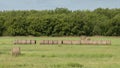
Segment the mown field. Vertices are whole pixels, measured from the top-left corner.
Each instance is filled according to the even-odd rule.
[[[39,41],[42,40],[74,40],[78,40],[81,38],[79,37],[0,37],[0,68],[120,68],[120,37],[89,37],[93,40],[110,40],[112,41],[112,45],[39,45]],[[13,45],[12,42],[16,39],[33,39],[37,40],[37,44],[35,45]],[[21,49],[21,55],[17,57],[12,56],[11,53],[11,48],[15,46],[19,46]]]

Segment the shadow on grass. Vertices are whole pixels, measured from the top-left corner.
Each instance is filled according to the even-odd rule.
[[[64,58],[62,57],[67,58],[72,58],[70,57],[79,58],[112,58],[114,56],[111,54],[21,54],[24,56],[29,56],[34,57],[35,56],[45,58],[52,58],[57,57]]]
[[[97,54],[69,54],[71,53],[65,54],[56,54],[58,53],[52,54],[47,54],[33,53],[21,53],[20,57],[21,56],[26,57],[35,57],[48,58],[53,58],[57,57],[62,58],[111,58],[115,56],[112,54],[103,54],[105,53]],[[0,54],[2,54],[1,52]]]
[[[83,65],[78,63],[68,63],[67,65],[68,67],[72,67],[83,68]]]
[[[77,63],[69,63],[65,64],[55,64],[51,65],[51,68],[83,68],[84,66],[84,65]]]

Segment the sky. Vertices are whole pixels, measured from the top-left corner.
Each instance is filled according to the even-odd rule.
[[[120,0],[0,0],[0,10],[44,10],[48,9],[49,11],[49,9],[62,8],[68,8],[70,10],[93,10],[97,8],[111,8],[109,9],[114,8],[120,8]]]

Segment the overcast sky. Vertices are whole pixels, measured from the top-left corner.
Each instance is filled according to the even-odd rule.
[[[120,0],[0,0],[0,10],[33,10],[31,9],[37,10],[52,9],[54,9],[58,7],[59,8],[67,8],[71,10],[80,10],[78,9],[82,10],[85,10],[90,9],[88,10],[93,10],[100,7],[103,8],[120,8]]]

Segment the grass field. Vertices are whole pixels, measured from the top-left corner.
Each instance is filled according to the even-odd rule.
[[[0,37],[0,68],[120,68],[120,37],[89,37],[93,40],[110,40],[112,41],[112,45],[39,45],[39,43],[35,44],[37,45],[13,45],[12,42],[16,39],[34,39],[38,42],[41,40],[61,40],[78,40],[81,38],[79,37]],[[13,46],[18,46],[22,49],[21,50],[22,55],[15,57],[11,55],[11,50]]]

